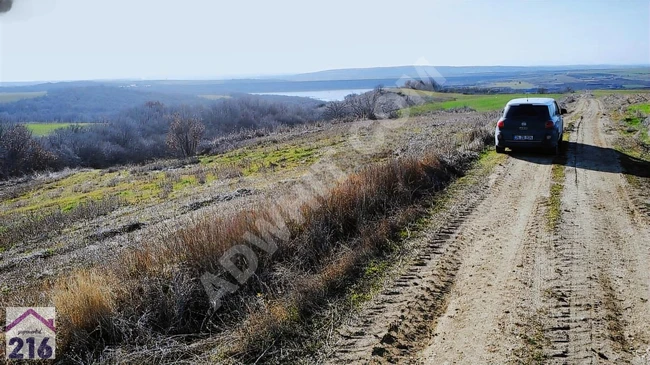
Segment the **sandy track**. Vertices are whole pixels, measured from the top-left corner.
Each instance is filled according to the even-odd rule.
[[[650,364],[650,302],[650,231],[647,217],[635,209],[615,151],[608,147],[602,103],[593,99],[581,99],[570,117],[575,120],[577,129],[572,135],[566,159],[534,154],[512,153],[505,165],[497,168],[487,181],[468,195],[444,225],[425,232],[420,256],[404,275],[391,284],[354,320],[340,330],[341,339],[330,363],[392,363],[481,364],[526,363],[571,364],[621,363]],[[565,179],[561,197],[561,219],[555,230],[547,224],[553,163],[564,165]]]

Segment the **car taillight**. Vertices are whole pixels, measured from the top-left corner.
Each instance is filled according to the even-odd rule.
[[[547,121],[545,125],[545,128],[548,129],[552,129],[554,126],[554,122],[552,121]]]
[[[505,124],[503,120],[499,120],[497,124],[498,129],[499,128],[503,128]]]

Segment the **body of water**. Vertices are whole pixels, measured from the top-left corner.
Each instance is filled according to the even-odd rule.
[[[373,89],[346,89],[344,90],[329,90],[315,91],[293,92],[281,92],[259,93],[251,93],[257,95],[282,95],[287,96],[306,97],[324,101],[339,101],[344,99],[346,95],[353,94],[362,94]]]

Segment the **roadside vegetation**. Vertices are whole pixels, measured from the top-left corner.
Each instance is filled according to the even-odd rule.
[[[564,189],[565,175],[566,156],[557,156],[553,162],[551,173],[551,178],[550,195],[548,200],[547,223],[547,228],[552,231],[553,231],[557,228],[561,218],[562,210],[561,201],[562,193]]]
[[[650,128],[650,104],[639,104],[631,106],[628,108],[624,116],[624,120],[628,128],[625,133],[636,133],[640,143],[650,148],[650,139],[648,131]]]
[[[610,117],[618,133],[618,137],[615,146],[619,153],[619,158],[624,169],[625,176],[631,187],[637,191],[634,202],[640,210],[650,216],[650,136],[650,93],[634,94],[636,95],[616,94],[605,95],[602,99],[610,110]]]
[[[398,249],[403,230],[424,214],[430,199],[463,173],[491,139],[494,115],[459,119],[450,114],[454,121],[431,128],[424,118],[416,125],[426,145],[399,158],[382,158],[317,191],[314,197],[304,202],[292,195],[275,197],[277,204],[265,203],[226,217],[202,215],[187,226],[153,236],[140,247],[128,249],[114,261],[65,275],[44,293],[57,307],[61,331],[60,341],[62,352],[86,361],[98,360],[110,363],[117,356],[116,348],[135,362],[159,358],[209,356],[209,361],[235,360],[252,363],[269,348],[281,345],[276,341],[298,341],[308,335],[303,331],[327,305],[329,298],[345,297],[359,277],[372,278],[380,276],[386,268],[381,258]],[[116,171],[96,170],[77,173],[28,191],[17,191],[5,200],[14,213],[51,210],[51,215],[38,218],[55,226],[68,224],[66,219],[88,219],[105,211],[94,194],[113,198],[102,203],[111,209],[130,204],[156,204],[168,198],[162,194],[170,174],[178,175],[170,194],[200,186],[202,180],[220,179],[220,169],[241,177],[295,170],[315,163],[322,150],[341,143],[335,137],[302,144],[293,139],[278,145],[245,146],[228,153],[202,157],[174,172],[135,167]],[[244,239],[246,233],[272,240],[278,247],[272,256],[252,246],[259,259],[255,277],[244,283],[237,292],[224,298],[222,307],[214,313],[199,279],[206,271],[233,281],[218,263],[225,251],[239,244],[251,244]],[[184,344],[204,337],[215,350],[206,356],[207,348],[199,346],[190,351]],[[348,300],[359,304],[368,298],[366,289],[360,289]],[[63,200],[43,198],[38,194],[51,194],[57,190]],[[238,267],[243,268],[249,263],[237,260]],[[16,238],[17,228],[7,232]]]
[[[622,104],[625,105],[612,110],[611,117],[617,125],[622,138],[619,141],[619,147],[622,152],[628,153],[637,158],[641,158],[650,161],[650,102],[650,93],[631,95],[630,97],[623,94],[612,94],[605,96],[603,100],[610,105],[614,105],[622,99],[627,100]]]

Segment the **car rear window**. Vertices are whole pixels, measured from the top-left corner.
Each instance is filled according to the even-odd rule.
[[[523,118],[524,119],[543,120],[547,120],[550,118],[548,106],[544,105],[522,104],[518,105],[511,105],[507,110],[505,114],[506,119],[512,118],[517,119]]]

